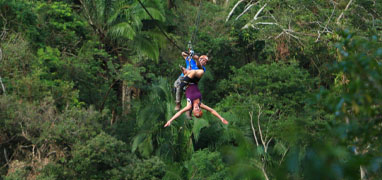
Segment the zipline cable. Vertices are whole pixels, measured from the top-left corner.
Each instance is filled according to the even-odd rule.
[[[195,21],[195,26],[196,26],[194,31],[190,39],[189,44],[191,45],[189,45],[191,48],[192,50],[192,42],[195,42],[196,35],[198,28],[200,20],[200,15],[202,0],[200,0],[199,5],[197,16],[197,17]]]
[[[171,38],[167,35],[161,27],[157,25],[157,26],[160,30],[171,43],[181,51],[183,51]],[[140,0],[138,0],[139,4],[142,6],[146,13],[150,16],[152,20],[155,20],[151,14],[149,12]]]

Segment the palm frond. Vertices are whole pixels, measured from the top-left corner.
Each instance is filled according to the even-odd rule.
[[[148,12],[150,13],[154,20],[162,21],[163,22],[165,21],[164,10],[164,9],[162,5],[159,1],[155,0],[150,0],[146,1],[143,1],[143,3]],[[147,13],[140,5],[141,4],[137,3],[135,4],[135,8],[132,9],[132,14],[141,21],[144,20],[151,20],[151,18]]]
[[[158,43],[154,40],[144,36],[140,35],[135,38],[136,42],[135,44],[135,48],[142,53],[146,54],[148,57],[158,61],[159,57],[159,47]]]
[[[105,0],[104,3],[104,5],[103,14],[105,18],[103,22],[106,22],[111,15],[112,15],[115,10],[116,12],[116,7],[117,9],[122,6],[118,5],[117,7],[117,4],[121,1],[115,0]]]
[[[164,33],[162,33],[157,29],[153,29],[149,31],[143,31],[139,33],[146,37],[150,37],[148,38],[151,39],[156,42],[159,46],[160,47],[164,46],[164,45],[167,41],[167,40],[163,34]]]
[[[133,152],[135,152],[140,144],[145,140],[146,136],[146,134],[142,133],[140,134],[139,134],[133,138],[132,151]]]
[[[109,13],[107,17],[109,17],[107,20],[107,24],[110,25],[120,22],[127,22],[132,18],[130,17],[132,9],[131,5],[127,4],[124,2],[120,2],[118,1],[114,6],[110,12]]]
[[[136,36],[136,33],[132,26],[128,23],[127,22],[123,22],[118,24],[117,24],[111,27],[108,35],[113,39],[120,38],[125,38],[131,40]]]
[[[163,22],[165,21],[165,18],[162,12],[159,10],[158,9],[149,7],[148,9],[147,7],[148,12],[150,13],[154,20],[157,20]],[[151,18],[146,12],[145,15],[142,17],[144,17],[143,19],[147,20],[151,20]]]
[[[121,9],[117,9],[116,11],[112,13],[110,17],[108,19],[106,23],[110,26],[115,23],[120,15],[121,11]]]
[[[138,107],[136,119],[136,129],[140,132],[133,138],[132,151],[138,151],[144,155],[153,151],[153,144],[159,144],[158,142],[164,139],[169,135],[170,131],[164,131],[163,126],[166,122],[168,111],[172,111],[173,107],[168,105],[173,102],[173,98],[171,95],[168,82],[164,79],[159,79],[156,83],[151,86],[148,96],[143,100],[144,102]],[[163,146],[171,146],[173,145],[163,142],[162,141]],[[161,148],[156,147],[157,150],[160,149],[164,151],[169,148]]]
[[[96,0],[94,1],[95,5],[95,9],[97,13],[98,18],[100,19],[97,19],[101,22],[105,22],[105,7],[106,1],[104,0]]]
[[[138,29],[142,29],[141,28],[143,25],[142,20],[143,19],[138,16],[135,16],[135,15],[131,17],[131,24]]]
[[[277,141],[274,147],[275,152],[280,155],[282,155],[289,149],[281,142]]]

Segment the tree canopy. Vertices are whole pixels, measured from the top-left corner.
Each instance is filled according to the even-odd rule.
[[[0,179],[254,179],[381,179],[382,170],[382,0],[325,0],[319,1],[297,0],[203,0],[197,1],[159,0],[0,0]],[[203,96],[203,103],[213,108],[230,123],[224,126],[213,114],[204,113],[203,117],[189,119],[182,115],[168,127],[162,127],[175,113],[174,82],[180,74],[179,64],[185,65],[180,48],[187,52],[190,44],[197,55],[207,55],[209,59],[204,75],[198,84]],[[181,104],[187,104],[184,96]]]

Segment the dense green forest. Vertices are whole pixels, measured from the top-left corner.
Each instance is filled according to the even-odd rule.
[[[382,179],[382,1],[377,0],[133,0],[0,0],[0,179],[182,179]],[[173,84],[180,74],[179,64],[184,66],[185,62],[180,52],[188,50],[190,40],[197,55],[207,54],[210,59],[203,77],[198,84],[203,96],[203,103],[218,111],[230,124],[224,125],[214,116],[206,111],[201,118],[188,119],[183,114],[168,127],[162,127],[175,113],[175,97]],[[182,105],[187,104],[184,95]]]

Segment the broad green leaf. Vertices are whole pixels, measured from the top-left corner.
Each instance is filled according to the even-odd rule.
[[[141,133],[134,137],[132,148],[132,152],[135,152],[139,145],[145,140],[146,136],[146,134]]]

